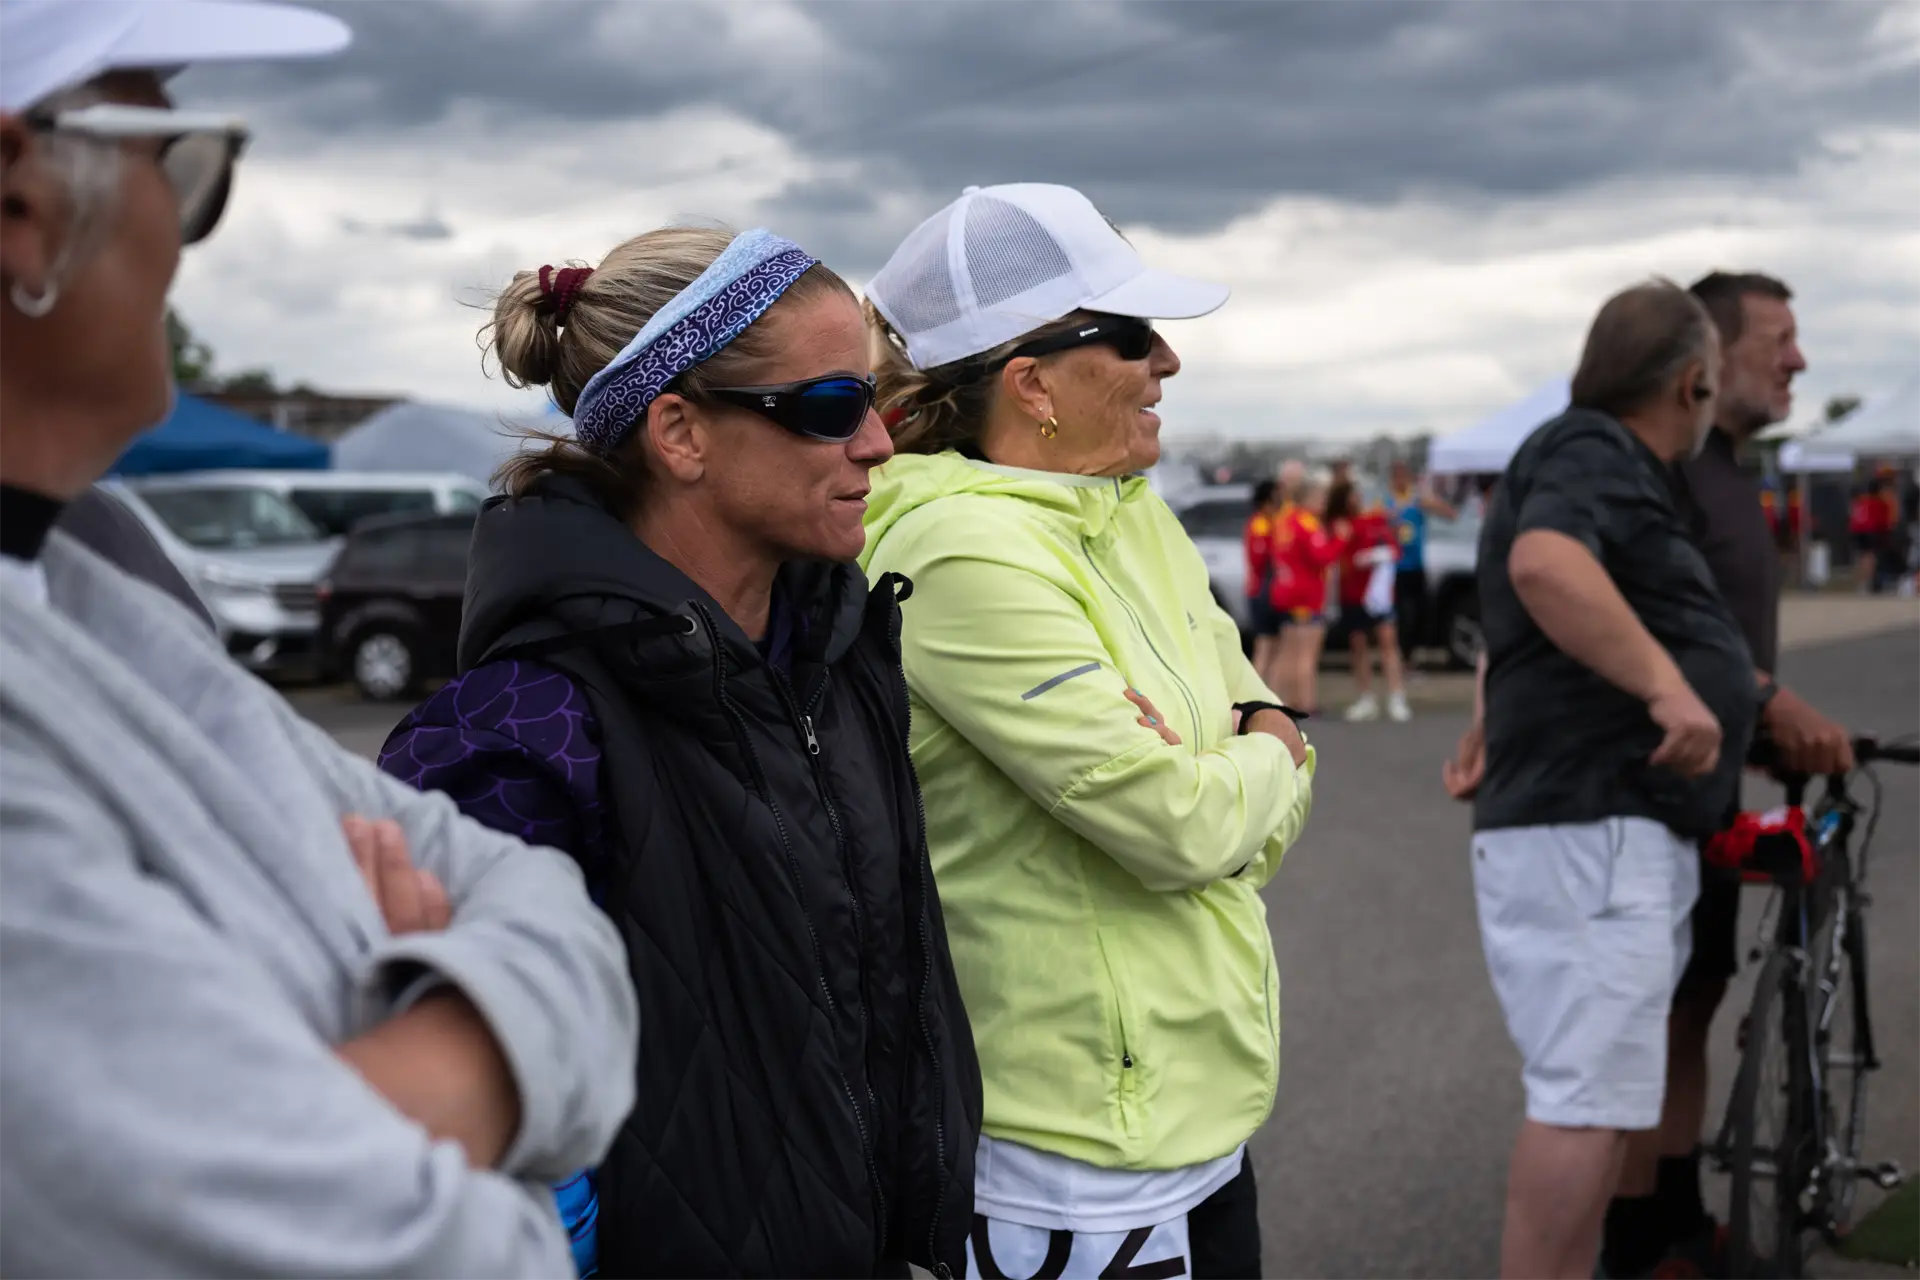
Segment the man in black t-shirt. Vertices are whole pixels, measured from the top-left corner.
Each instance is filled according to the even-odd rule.
[[[1492,498],[1481,539],[1478,581],[1484,639],[1484,771],[1476,793],[1473,872],[1487,966],[1524,1066],[1527,1117],[1511,1158],[1501,1272],[1511,1276],[1589,1276],[1629,1133],[1657,1129],[1663,1108],[1669,1005],[1690,951],[1689,915],[1699,886],[1695,840],[1716,830],[1732,800],[1760,706],[1751,653],[1677,507],[1672,464],[1699,452],[1711,423],[1720,352],[1711,321],[1694,297],[1661,280],[1612,297],[1594,320],[1572,387],[1572,409],[1535,432],[1517,453]]]
[[[1791,692],[1775,684],[1782,568],[1771,537],[1758,479],[1738,458],[1738,450],[1760,430],[1789,416],[1792,380],[1805,368],[1786,284],[1765,275],[1714,272],[1690,288],[1713,317],[1722,347],[1723,369],[1713,429],[1701,453],[1681,466],[1682,508],[1714,579],[1746,638],[1765,697],[1762,730],[1786,770],[1827,775],[1852,766],[1848,734]],[[1673,1001],[1665,1110],[1659,1130],[1633,1139],[1606,1223],[1603,1266],[1614,1277],[1650,1274],[1666,1259],[1705,1274],[1725,1273],[1715,1225],[1703,1207],[1697,1143],[1701,1137],[1708,1093],[1707,1040],[1712,1021],[1737,966],[1738,879],[1702,863],[1700,896],[1692,914],[1692,957]]]

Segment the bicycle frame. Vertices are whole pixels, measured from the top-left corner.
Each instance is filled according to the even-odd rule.
[[[1744,1178],[1773,1181],[1777,1224],[1797,1240],[1812,1230],[1834,1245],[1850,1225],[1857,1182],[1866,1179],[1888,1189],[1904,1180],[1896,1164],[1865,1165],[1861,1162],[1866,1075],[1879,1067],[1868,1001],[1863,911],[1870,901],[1862,890],[1878,798],[1870,809],[1852,798],[1845,774],[1826,778],[1823,799],[1807,820],[1806,835],[1815,853],[1811,880],[1799,871],[1777,874],[1766,911],[1774,913],[1770,946],[1757,946],[1749,958],[1761,962],[1762,990],[1756,992],[1754,1012],[1743,1025],[1742,1078],[1752,1069],[1746,1059],[1769,1051],[1767,1043],[1745,1041],[1746,1035],[1768,1036],[1772,1025],[1751,1026],[1769,995],[1780,1003],[1779,1016],[1788,1054],[1785,1127],[1776,1152],[1764,1156],[1751,1145],[1758,1096],[1750,1093],[1744,1111],[1738,1088],[1709,1153],[1722,1170],[1734,1173],[1736,1193]],[[1882,749],[1868,739],[1854,744],[1863,764],[1878,759],[1914,763],[1913,748]],[[1845,1047],[1836,1054],[1835,1023],[1843,1000],[1851,1000],[1851,1025],[1844,1029]],[[1808,779],[1786,779],[1788,806],[1802,805]],[[1834,1106],[1835,1071],[1851,1070],[1842,1110]],[[1772,1261],[1793,1269],[1804,1256],[1804,1248],[1783,1243],[1791,1256]],[[1861,816],[1872,812],[1856,859],[1853,838]],[[1751,1251],[1763,1243],[1748,1236],[1739,1247]],[[1741,1161],[1742,1124],[1748,1141]]]
[[[1859,930],[1862,899],[1858,894],[1852,866],[1851,839],[1860,810],[1847,792],[1844,777],[1828,778],[1826,794],[1809,823],[1809,833],[1818,857],[1818,879],[1813,883],[1787,883],[1776,886],[1774,946],[1789,958],[1790,989],[1804,1001],[1804,1016],[1793,1019],[1804,1030],[1793,1050],[1802,1060],[1799,1078],[1804,1095],[1791,1103],[1805,1119],[1808,1148],[1814,1154],[1803,1170],[1787,1171],[1806,1180],[1795,1198],[1801,1209],[1801,1228],[1817,1230],[1830,1244],[1836,1241],[1850,1205],[1856,1177],[1882,1175],[1863,1171],[1859,1163],[1866,1075],[1879,1067],[1864,986],[1865,950]],[[1843,1049],[1850,1074],[1845,1126],[1837,1125],[1830,1099],[1836,1060],[1832,1029],[1842,998],[1853,1000],[1852,1042]],[[1789,786],[1788,804],[1800,804],[1802,786]]]

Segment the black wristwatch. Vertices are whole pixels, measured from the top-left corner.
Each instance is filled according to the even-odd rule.
[[[1238,734],[1248,733],[1252,716],[1259,711],[1268,710],[1279,711],[1293,721],[1296,725],[1310,717],[1309,713],[1268,701],[1250,701],[1233,704],[1232,709],[1241,716]]]
[[[1781,687],[1776,679],[1769,678],[1765,683],[1760,685],[1757,698],[1757,704],[1763,711],[1778,694]]]

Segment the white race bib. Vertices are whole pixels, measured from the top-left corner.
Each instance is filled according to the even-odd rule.
[[[1395,567],[1390,561],[1377,564],[1372,571],[1364,598],[1364,607],[1373,618],[1390,618],[1394,610]]]
[[[967,1247],[967,1275],[975,1280],[1170,1280],[1191,1275],[1188,1221],[1185,1215],[1164,1223],[1113,1232],[1074,1232],[1062,1229],[1053,1230],[990,1219],[976,1213]]]

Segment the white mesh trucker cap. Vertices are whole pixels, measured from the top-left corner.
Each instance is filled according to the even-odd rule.
[[[1229,287],[1150,269],[1108,220],[1077,189],[1051,184],[1009,184],[972,188],[911,232],[868,286],[867,297],[906,343],[909,357],[916,368],[927,369],[977,355],[1080,309],[1151,319],[1194,318],[1214,311],[1228,299]]]
[[[237,0],[7,0],[0,4],[0,111],[19,112],[64,89],[78,86],[109,70],[148,69],[165,72],[200,62],[320,56],[342,50],[351,39],[349,28],[337,18],[302,8]]]

